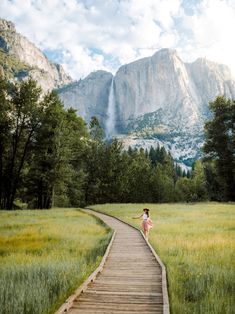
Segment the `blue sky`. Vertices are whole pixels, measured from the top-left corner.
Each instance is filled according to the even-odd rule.
[[[228,65],[235,77],[235,42],[233,36],[235,25],[235,0],[105,0],[0,0],[0,17],[8,19],[14,22],[18,31],[27,37],[39,47],[51,59],[62,64],[67,72],[75,79],[83,78],[91,72],[100,69],[106,70],[115,73],[119,66],[143,57],[150,56],[161,48],[172,48],[177,50],[180,57],[185,61],[190,62],[199,57],[205,57],[211,60]]]

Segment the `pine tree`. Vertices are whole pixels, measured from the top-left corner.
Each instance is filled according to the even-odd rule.
[[[91,139],[95,140],[93,141],[101,142],[104,138],[104,131],[100,125],[99,120],[98,121],[97,117],[93,116],[91,119],[90,124],[90,133]]]
[[[195,196],[195,201],[200,201],[208,199],[207,184],[203,166],[202,162],[198,160],[199,161],[196,161],[193,168],[192,179],[192,188],[194,192]]]
[[[1,117],[1,124],[7,123],[6,131],[8,132],[8,141],[3,162],[1,174],[3,183],[1,187],[1,207],[7,209],[13,209],[16,194],[22,180],[24,166],[30,158],[31,151],[31,147],[33,144],[35,139],[35,135],[40,124],[41,113],[43,109],[40,99],[41,89],[37,87],[36,82],[31,79],[20,84],[11,84],[9,89],[4,88],[4,84],[1,84],[1,97],[3,101],[2,104],[4,107]],[[1,130],[1,142],[4,147],[4,134],[5,130]],[[4,101],[4,93],[6,96],[7,102]]]
[[[192,182],[189,178],[185,177],[181,177],[183,178],[179,178],[179,179],[176,183],[176,188],[175,186],[177,199],[179,201],[184,201],[188,202],[197,200],[196,199],[196,196]]]
[[[0,208],[6,208],[6,198],[4,197],[5,193],[6,173],[6,164],[8,159],[11,135],[12,122],[11,113],[11,103],[9,97],[8,98],[9,85],[4,78],[0,76]]]
[[[214,160],[219,179],[220,188],[222,193],[225,200],[235,200],[235,139],[235,101],[227,99],[222,96],[218,96],[215,101],[210,103],[210,108],[212,112],[213,116],[211,121],[208,121],[205,125],[205,140],[204,151],[205,155],[204,160]]]

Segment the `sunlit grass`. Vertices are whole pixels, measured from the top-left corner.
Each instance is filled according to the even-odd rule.
[[[98,265],[107,246],[112,232],[99,220],[78,210],[72,209],[55,209],[44,211],[40,210],[6,211],[0,211],[0,314],[32,314],[53,313],[64,301]]]
[[[235,204],[213,203],[181,204],[107,204],[94,206],[95,209],[109,213],[137,226],[140,226],[140,222],[131,218],[140,214],[145,206],[151,209],[151,217],[154,222],[154,227],[151,231],[150,236],[150,242],[158,253],[165,264],[167,269],[171,310],[172,314],[230,314],[234,313],[235,305],[234,299],[235,289]]]

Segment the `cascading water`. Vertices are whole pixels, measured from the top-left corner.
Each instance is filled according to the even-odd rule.
[[[116,132],[115,128],[115,124],[116,110],[115,106],[114,87],[114,81],[112,77],[112,80],[110,88],[108,103],[107,114],[106,129],[106,137],[108,138],[112,138],[113,134],[114,136]]]

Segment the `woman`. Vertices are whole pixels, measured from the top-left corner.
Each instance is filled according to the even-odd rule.
[[[150,210],[148,208],[145,208],[143,209],[144,213],[137,217],[133,217],[133,219],[137,219],[141,218],[143,219],[142,224],[143,231],[145,236],[146,240],[148,240],[149,231],[153,226],[152,219],[151,221],[149,212]]]

